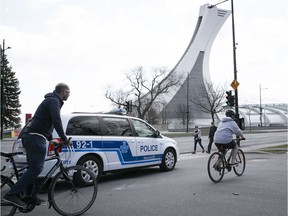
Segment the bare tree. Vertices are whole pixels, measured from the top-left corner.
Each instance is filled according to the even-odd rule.
[[[226,85],[224,86],[219,86],[221,85],[216,86],[215,84],[211,83],[206,80],[204,80],[204,84],[199,88],[196,91],[194,95],[189,98],[189,102],[190,101],[196,105],[202,112],[209,113],[211,114],[212,119],[213,123],[216,119],[214,118],[215,114],[221,112],[223,109],[223,100],[226,90]]]
[[[157,113],[161,113],[160,114],[159,118],[161,118],[161,124],[164,125],[168,125],[171,121],[170,122],[170,117],[171,113],[168,111],[167,110],[166,105],[167,107],[167,102],[163,100],[161,101],[160,101],[156,104],[153,106],[158,108],[154,108],[157,109]]]
[[[144,73],[143,67],[139,67],[132,71],[132,74],[128,75],[127,77],[131,84],[132,89],[135,93],[136,98],[137,110],[138,117],[144,119],[146,114],[152,106],[153,104],[159,96],[167,93],[175,87],[179,85],[182,77],[176,77],[174,73],[167,75],[167,70],[163,68],[155,68],[152,73],[151,77],[151,81],[149,81],[144,77],[145,71]]]
[[[145,117],[145,120],[149,123],[153,125],[158,124],[159,122],[159,117],[157,112],[156,109],[155,110],[152,106],[147,113]]]
[[[178,104],[176,107],[176,108],[175,112],[177,116],[181,121],[183,125],[186,125],[187,123],[187,105],[185,104]],[[189,122],[189,119],[188,120]]]
[[[124,107],[126,104],[127,99],[131,93],[132,92],[122,90],[122,89],[113,90],[111,87],[106,88],[105,97],[111,101],[113,105],[117,107],[118,108]]]
[[[145,119],[145,116],[156,102],[156,100],[159,96],[167,93],[171,90],[176,86],[180,84],[180,77],[176,77],[175,73],[168,74],[168,71],[164,68],[153,68],[151,75],[147,76],[142,66],[136,68],[126,75],[126,77],[130,83],[130,85],[132,88],[131,90],[126,92],[122,90],[125,94],[118,95],[110,91],[106,91],[105,95],[112,103],[117,104],[123,105],[123,102],[127,101],[129,96],[133,102],[133,111],[140,119]],[[121,98],[126,94],[126,99]],[[149,77],[149,79],[146,78]]]

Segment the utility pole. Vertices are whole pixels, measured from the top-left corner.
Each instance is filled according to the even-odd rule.
[[[234,9],[233,0],[231,0],[231,9],[232,23],[232,27],[233,49],[233,56],[234,74],[234,79],[237,83],[237,72],[236,55],[236,50],[235,33],[234,15]],[[236,88],[235,91],[235,108],[236,120],[238,124],[239,125],[240,125],[239,116],[238,97],[238,88]]]
[[[237,73],[236,50],[235,33],[234,13],[234,7],[233,0],[231,0],[231,7],[232,25],[232,33],[233,51],[233,65],[234,71],[233,69],[234,75],[234,79],[232,83],[236,83],[238,85],[234,87],[235,93],[235,107],[236,121],[239,126],[240,124],[239,115],[238,98],[238,90],[237,88],[239,84],[237,80]],[[224,0],[214,5],[210,5],[209,8],[213,8],[215,6],[223,3],[228,1],[229,0]]]

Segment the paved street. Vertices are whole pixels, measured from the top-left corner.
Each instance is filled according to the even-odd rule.
[[[162,173],[156,168],[150,169],[146,169],[144,173],[139,171],[108,178],[99,184],[99,198],[95,208],[95,214],[111,216],[124,215],[145,215],[149,216],[154,215],[181,215],[185,216],[192,215],[239,215],[243,216],[256,215],[269,216],[274,215],[285,216],[287,212],[287,165],[286,154],[281,155],[259,154],[247,154],[247,168],[243,176],[238,177],[232,172],[225,175],[223,181],[217,184],[211,182],[207,174],[206,166],[208,158],[206,154],[195,156],[189,154],[181,155],[181,161],[173,172],[166,173]]]
[[[181,160],[176,166],[175,170],[171,172],[161,172],[158,167],[148,168],[127,172],[107,175],[99,182],[98,195],[95,204],[85,215],[90,216],[98,215],[105,216],[117,216],[121,215],[134,216],[151,216],[158,215],[173,216],[177,215],[182,216],[206,216],[214,215],[253,216],[257,215],[266,216],[287,216],[287,153],[279,154],[264,153],[255,150],[256,147],[246,146],[246,151],[247,166],[244,175],[240,177],[236,176],[233,171],[225,175],[223,180],[219,184],[212,183],[208,176],[206,167],[209,155],[205,153],[203,154],[199,152],[195,155],[188,153],[181,154]],[[38,207],[28,215],[57,215],[53,209],[44,206]],[[47,195],[44,193],[39,196],[46,199]],[[257,139],[251,135],[250,139]]]
[[[161,215],[170,216],[199,216],[221,215],[246,216],[253,216],[257,215],[266,216],[287,216],[287,154],[273,155],[275,154],[246,154],[247,160],[247,167],[243,176],[238,177],[232,172],[226,174],[221,182],[216,184],[211,182],[207,174],[206,166],[209,155],[201,154],[195,156],[188,154],[183,154],[175,170],[171,172],[160,172],[158,167],[144,169],[140,170],[108,175],[99,182],[98,195],[94,206],[84,215],[89,216],[101,215],[102,216],[118,216],[122,215],[133,216],[157,216]],[[36,207],[36,209],[28,215],[57,215],[53,209],[49,210],[47,206]],[[44,193],[40,195],[44,199],[48,196]],[[26,214],[16,214],[24,216]]]

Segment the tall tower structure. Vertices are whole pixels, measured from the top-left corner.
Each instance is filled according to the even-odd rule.
[[[232,12],[228,10],[219,9],[216,7],[209,8],[209,4],[205,4],[200,7],[198,19],[194,33],[190,42],[185,52],[176,65],[171,71],[168,76],[173,74],[177,77],[183,77],[181,84],[168,94],[161,96],[160,101],[165,102],[166,106],[162,109],[162,115],[164,111],[170,122],[168,128],[172,130],[175,129],[179,129],[184,127],[183,122],[179,116],[180,110],[182,106],[182,112],[189,114],[190,120],[189,124],[208,125],[210,125],[211,119],[211,115],[200,111],[198,107],[187,99],[196,94],[198,88],[207,88],[205,82],[211,83],[209,68],[209,55],[215,38],[224,23]]]

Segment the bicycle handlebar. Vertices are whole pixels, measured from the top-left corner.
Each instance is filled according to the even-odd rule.
[[[63,146],[69,146],[73,143],[70,142],[72,138],[70,136],[67,141],[63,141],[59,142],[58,140],[52,140],[51,143],[56,149]]]
[[[246,140],[245,136],[244,138],[242,138],[240,137],[233,140],[237,141]]]

